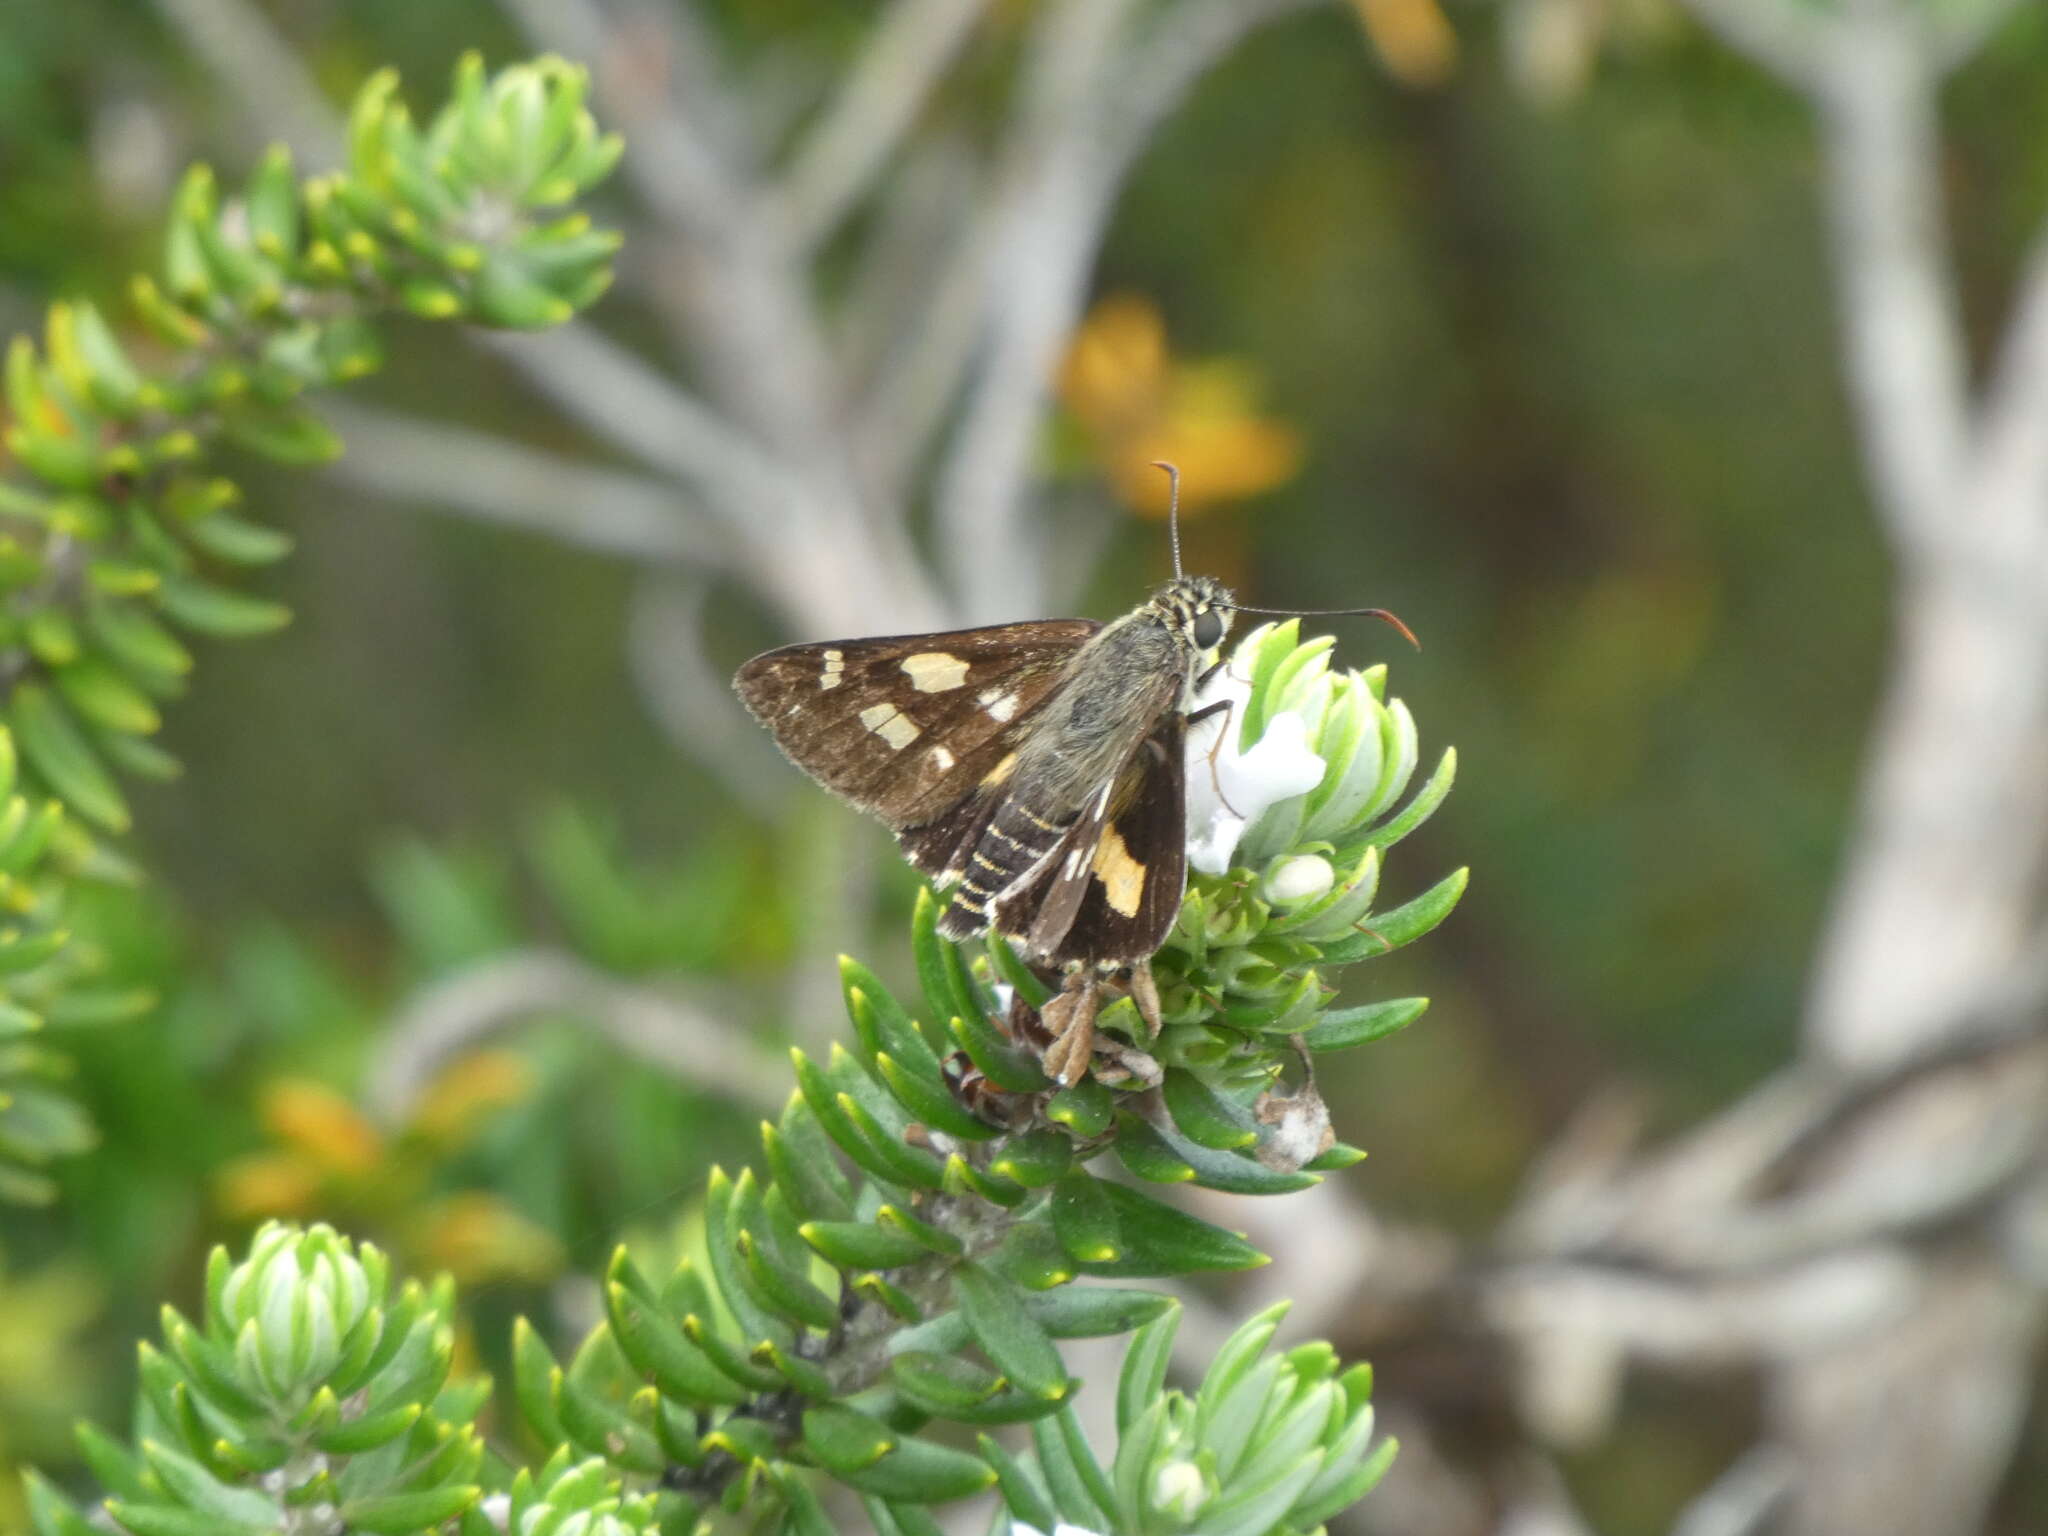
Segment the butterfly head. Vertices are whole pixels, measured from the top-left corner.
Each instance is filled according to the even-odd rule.
[[[1228,633],[1237,606],[1232,595],[1219,581],[1205,576],[1176,576],[1157,593],[1151,604],[1169,630],[1196,654],[1214,649]]]

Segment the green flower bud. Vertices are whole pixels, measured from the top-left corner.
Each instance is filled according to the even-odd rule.
[[[481,1520],[491,1530],[514,1536],[646,1536],[657,1528],[652,1495],[627,1496],[614,1470],[598,1457],[572,1463],[566,1450],[558,1451],[537,1474],[522,1469],[509,1492],[482,1499],[468,1530]]]
[[[1132,1349],[1120,1391],[1151,1401],[1123,1430],[1108,1484],[1120,1492],[1122,1506],[1112,1511],[1112,1529],[1198,1534],[1221,1526],[1243,1536],[1312,1530],[1368,1492],[1392,1458],[1392,1443],[1375,1441],[1368,1368],[1341,1370],[1328,1344],[1305,1344],[1278,1355],[1267,1350],[1286,1308],[1283,1303],[1247,1321],[1221,1347],[1195,1396],[1163,1388],[1164,1350]]]
[[[248,1258],[230,1270],[221,1286],[218,1307],[234,1333],[237,1355],[248,1385],[281,1402],[301,1402],[323,1383],[340,1358],[342,1343],[378,1298],[364,1263],[349,1241],[324,1224],[305,1231],[273,1222],[257,1233]]]

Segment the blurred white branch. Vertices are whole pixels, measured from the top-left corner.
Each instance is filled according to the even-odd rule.
[[[705,657],[702,634],[707,583],[702,579],[649,574],[636,586],[628,618],[628,667],[649,715],[677,748],[716,776],[737,802],[770,820],[782,807],[776,752],[751,720],[733,708],[729,682]]]
[[[1981,533],[1987,547],[1998,552],[1999,566],[2026,590],[2048,588],[2048,518],[2041,509],[2048,504],[2048,229],[2039,234],[2016,286],[2012,317],[1994,361],[1978,418],[1972,501],[1987,524]]]
[[[1420,1266],[1392,1256],[1431,1252],[1432,1233],[1406,1234],[1326,1199],[1305,1252],[1316,1270],[1331,1247],[1367,1261],[1334,1313],[1360,1320],[1364,1338],[1516,1359],[1514,1409],[1529,1436],[1571,1445],[1608,1429],[1630,1360],[1697,1372],[1753,1365],[1766,1380],[1766,1438],[1683,1516],[1678,1536],[1740,1536],[1765,1528],[1795,1536],[1963,1536],[1979,1527],[2025,1419],[2041,1331],[2048,1202],[2048,728],[2048,230],[2021,278],[1988,382],[1973,396],[1943,221],[1937,95],[1942,75],[2011,8],[1999,0],[1938,11],[1893,0],[1814,7],[1795,0],[1687,0],[1722,38],[1807,93],[1819,122],[1847,371],[1871,492],[1896,556],[1901,624],[1857,826],[1815,965],[1803,1059],[1691,1134],[1644,1152],[1626,1105],[1599,1103],[1548,1155],[1489,1246]],[[1285,1252],[1259,1282],[1284,1289],[1312,1283]]]
[[[1016,111],[984,227],[969,228],[956,259],[979,278],[985,297],[970,306],[967,283],[943,282],[939,291],[959,311],[976,313],[986,330],[951,447],[937,474],[935,494],[944,568],[970,614],[984,618],[1024,612],[1045,589],[1044,540],[1028,527],[1025,513],[1030,459],[1055,365],[1082,311],[1088,277],[1121,184],[1151,132],[1200,76],[1255,28],[1297,8],[1302,0],[1188,0],[1162,9],[1143,32],[1132,0],[1046,0],[1031,41]],[[930,417],[915,403],[933,382],[950,386],[954,353],[942,346],[911,361],[909,393],[888,395],[912,428]]]
[[[647,987],[623,983],[565,954],[527,950],[475,963],[423,988],[397,1011],[381,1038],[366,1079],[366,1107],[383,1125],[401,1125],[437,1073],[456,1055],[479,1046],[502,1031],[546,1014],[566,1015],[594,1027],[620,1049],[676,1079],[769,1114],[779,1111],[788,1093],[787,1066],[740,1029],[717,1018],[703,1005]]]
[[[157,0],[158,11],[187,44],[231,89],[255,132],[286,142],[300,166],[318,168],[339,161],[343,146],[343,121],[264,12],[243,0]]]
[[[644,28],[633,33],[630,45],[614,17],[593,0],[503,0],[504,7],[536,45],[588,65],[613,120],[611,126],[625,135],[631,147],[620,168],[650,209],[679,228],[710,238],[736,211],[737,195],[716,148],[684,113],[659,64],[640,50],[651,40]],[[703,86],[716,79],[713,69],[696,71],[697,84]],[[678,8],[688,10],[688,0],[678,0]]]
[[[1121,175],[1183,103],[1202,77],[1232,54],[1252,33],[1285,17],[1324,5],[1326,0],[1184,0],[1154,18],[1127,51],[1118,72],[1120,87],[1111,103],[1106,152]]]
[[[971,241],[964,255],[983,261],[990,302],[981,309],[988,333],[979,370],[969,383],[958,431],[935,488],[946,571],[970,613],[983,619],[1010,615],[1042,589],[1041,544],[1019,525],[1027,464],[1054,365],[1081,311],[1089,262],[1099,238],[1111,184],[1101,147],[1113,93],[1123,87],[1122,64],[1133,0],[1046,0],[1032,37],[992,210],[994,234],[986,246]]]
[[[487,344],[514,362],[566,413],[621,450],[732,507],[748,504],[769,508],[795,494],[780,466],[765,452],[653,366],[590,326],[574,324],[543,333],[493,335]]]
[[[331,404],[324,413],[348,443],[348,451],[329,471],[336,478],[402,501],[425,504],[548,536],[596,551],[654,565],[689,563],[718,570],[730,560],[728,534],[698,514],[677,487],[636,474],[565,457],[472,429],[434,424],[347,402]]]
[[[1836,14],[1831,8],[1803,4],[1796,0],[1684,0],[1688,9],[1730,47],[1792,84],[1808,89],[1814,86]]]
[[[1765,1444],[1749,1450],[1682,1512],[1670,1536],[1760,1536],[1783,1506],[1797,1472],[1781,1448]]]
[[[852,435],[860,444],[874,482],[885,489],[903,486],[925,458],[945,424],[981,339],[990,300],[990,278],[1001,227],[989,205],[976,208],[948,240],[935,277],[924,288],[915,324],[905,326],[881,344],[872,385],[856,407],[858,424]]]
[[[1818,65],[1813,98],[1824,137],[1835,263],[1845,315],[1844,336],[1858,425],[1874,491],[1896,541],[1909,548],[1939,539],[1963,469],[1968,408],[1959,310],[1943,227],[1934,72],[1920,29],[1902,8],[1866,2],[1828,27],[1829,48]]]
[[[880,177],[930,94],[987,5],[987,0],[895,0],[839,93],[794,156],[782,195],[782,218],[792,243],[807,249],[826,239]]]

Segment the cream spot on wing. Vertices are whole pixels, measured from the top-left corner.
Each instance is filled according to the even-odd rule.
[[[1146,867],[1131,855],[1116,827],[1112,825],[1107,828],[1096,848],[1092,864],[1093,872],[1104,886],[1106,899],[1112,908],[1126,917],[1136,917],[1142,898]]]
[[[922,735],[921,728],[893,705],[884,703],[872,706],[862,711],[859,718],[871,733],[878,735],[894,750],[900,750]]]
[[[1013,717],[1018,703],[1017,695],[1013,691],[985,689],[978,696],[978,701],[992,718],[1001,723],[1006,723]]]
[[[936,771],[943,773],[950,771],[955,765],[955,757],[944,745],[932,747],[928,755],[930,762]]]
[[[1013,751],[1000,760],[983,778],[982,783],[987,786],[997,786],[1006,781],[1015,767],[1017,760],[1017,753]]]
[[[901,670],[910,677],[916,689],[922,692],[938,692],[956,689],[964,683],[969,669],[968,663],[948,653],[932,651],[916,653],[906,657],[900,663]]]
[[[843,680],[844,662],[843,653],[836,649],[828,649],[823,654],[823,667],[819,680],[820,690],[830,690],[840,685]]]

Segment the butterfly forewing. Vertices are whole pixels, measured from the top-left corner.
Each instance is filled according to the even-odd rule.
[[[941,850],[932,839],[913,839],[906,830],[957,819],[1018,740],[1025,721],[1044,703],[1071,657],[1100,626],[1091,620],[1046,620],[959,631],[790,646],[753,658],[734,680],[742,699],[796,765],[861,809],[877,815],[902,835],[906,851],[925,872],[938,875],[968,829],[964,824]]]
[[[909,860],[948,892],[937,930],[955,941],[993,930],[1017,941],[1033,965],[1138,974],[1172,928],[1185,879],[1184,773],[1186,712],[1201,662],[1227,630],[1230,594],[1210,578],[1174,576],[1151,600],[1107,626],[1084,620],[1049,620],[946,633],[831,642],[772,651],[745,664],[735,681],[742,697],[792,760],[824,785],[889,824]],[[1085,1058],[1086,1035],[1077,1012],[1073,1038]]]

